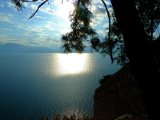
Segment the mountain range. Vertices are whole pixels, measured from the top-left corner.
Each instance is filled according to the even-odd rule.
[[[38,46],[26,46],[14,43],[6,43],[4,44],[0,44],[0,52],[31,52],[46,53],[59,52],[63,52],[63,50],[62,49],[57,47],[56,48],[52,47],[54,48],[50,47]]]

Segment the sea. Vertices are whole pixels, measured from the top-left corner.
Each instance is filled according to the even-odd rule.
[[[119,70],[122,67],[114,63],[112,65],[109,55],[105,57],[98,53],[81,53],[83,54],[75,53],[66,54],[62,53],[0,53],[0,120],[40,120],[40,118],[47,117],[51,119],[55,117],[55,115],[70,115],[74,114],[78,116],[83,116],[81,115],[89,116],[93,116],[94,95],[95,91],[100,85],[99,81],[102,79],[104,75],[112,74]]]

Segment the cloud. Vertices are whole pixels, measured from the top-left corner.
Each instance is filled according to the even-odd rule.
[[[153,35],[154,35],[155,38],[158,38],[160,35],[160,24],[159,24]]]
[[[23,37],[11,37],[7,35],[1,34],[0,35],[0,44],[10,43],[14,43],[23,45],[32,46],[42,46],[55,47],[53,46],[58,47],[60,47],[62,44],[61,40],[53,38],[47,36],[47,37],[40,36],[36,37],[36,38],[32,36],[33,37],[29,37],[27,36],[26,38],[25,33]]]
[[[107,36],[108,31],[106,30],[102,30],[98,29],[96,32],[98,33],[99,37],[104,38],[105,38],[106,34]]]
[[[7,2],[7,7],[12,8],[16,6],[11,2]]]
[[[17,40],[16,38],[8,36],[9,35],[3,34],[4,35],[0,34],[0,44],[9,43],[20,43],[18,44],[26,42],[22,40]]]
[[[44,17],[37,15],[35,16],[34,17],[34,18],[39,19],[46,19],[46,17],[42,16]]]
[[[65,1],[64,0],[63,5],[60,0],[53,0],[55,1],[50,1],[50,3],[48,4],[44,4],[46,5],[41,6],[38,12],[47,13],[45,14],[51,15],[57,17],[59,17],[65,20],[68,20],[68,17],[71,11],[73,11],[74,7],[74,5],[70,2]],[[38,8],[39,4],[29,4],[29,3],[25,5],[25,7],[31,9],[33,13]]]
[[[11,0],[7,2],[5,3],[7,3],[7,7],[12,9],[16,11],[17,10],[16,7],[12,1],[11,3]]]
[[[47,5],[47,8],[46,5],[44,5],[40,7],[39,12],[43,12],[48,14],[52,14],[53,15],[55,11],[49,6],[51,5]],[[31,4],[27,3],[23,5],[26,6],[24,7],[31,9],[33,12],[36,11],[39,5],[40,4]]]
[[[45,8],[41,8],[40,11],[45,12],[45,13],[53,15],[55,12],[56,11],[50,8],[51,7],[47,7]]]
[[[91,26],[95,29],[96,29],[96,31],[101,38],[104,38],[107,33],[108,30],[105,29],[108,28],[109,24],[108,26],[108,16],[105,8],[102,2],[98,0],[94,0],[96,1],[92,1],[92,5],[89,6],[89,9],[93,14]],[[107,5],[108,9],[111,15],[113,11],[112,10],[110,1],[108,0],[109,1],[105,1]]]
[[[0,43],[4,43],[4,41],[7,36],[3,34],[0,34]]]
[[[29,4],[31,5],[26,6],[34,10],[36,10],[38,6],[34,4]]]
[[[39,38],[39,40],[30,40],[30,44],[33,45],[38,46],[42,46],[55,47],[53,46],[58,47],[60,48],[62,45],[62,44],[61,40],[59,40],[52,38]]]
[[[44,27],[44,29],[46,29],[50,31],[50,30],[54,30],[57,26],[57,24],[53,22],[49,21],[47,21]]]
[[[102,20],[107,18],[106,14],[107,16],[106,11],[103,4],[101,2],[95,1],[91,3],[93,4],[90,6],[89,5],[89,10],[93,13],[92,22],[91,24],[93,28],[94,28],[99,25],[104,21]]]
[[[4,4],[2,3],[0,3],[0,8],[3,8],[4,6]]]
[[[89,8],[93,14],[94,13],[102,14],[107,11],[105,9],[105,8],[102,2],[98,0],[94,0],[93,2],[92,0],[91,6],[90,4]],[[106,4],[108,8],[111,6],[111,2],[109,1],[105,1]]]
[[[0,33],[7,32],[13,32],[15,30],[8,27],[1,27],[0,32]]]
[[[17,25],[17,29],[19,29],[19,31],[23,31],[24,36],[28,39],[44,39],[48,38],[48,37],[56,39],[54,38],[56,38],[60,39],[62,32],[62,31],[67,30],[67,26],[62,26],[61,24],[57,24],[51,21],[46,21],[44,24],[40,25],[36,25],[28,26],[30,25],[19,24]],[[41,42],[40,40],[39,42]]]
[[[0,12],[0,22],[3,22],[13,24],[13,18],[12,20],[13,16],[12,14],[8,14]]]

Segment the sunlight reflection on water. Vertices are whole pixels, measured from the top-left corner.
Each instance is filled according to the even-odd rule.
[[[57,58],[55,63],[56,63],[57,68],[57,72],[60,73],[62,74],[60,75],[71,75],[85,73],[89,72],[89,67],[88,67],[90,63],[88,62],[90,58],[89,54],[83,54],[75,53],[72,53],[68,54],[57,54],[56,57]]]

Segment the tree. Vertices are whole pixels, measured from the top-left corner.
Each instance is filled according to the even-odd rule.
[[[159,75],[157,69],[155,65],[152,48],[150,44],[147,36],[144,30],[144,28],[138,16],[138,14],[135,8],[133,1],[128,2],[127,0],[115,1],[117,0],[111,0],[113,7],[118,23],[122,32],[125,43],[125,44],[127,55],[130,61],[132,70],[139,85],[141,92],[142,93],[146,108],[149,114],[150,119],[156,119],[160,117],[156,114],[156,108],[158,103],[157,98],[158,100],[158,88],[157,83],[159,79]],[[151,99],[155,100],[153,101],[155,102],[151,103]],[[150,114],[152,110],[153,114]]]
[[[90,25],[90,20],[92,13],[84,6],[83,2],[79,2],[81,1],[77,2],[74,12],[70,15],[70,21],[72,22],[71,27],[72,31],[62,36],[62,40],[64,44],[63,47],[65,48],[65,52],[70,52],[74,49],[76,51],[80,52],[84,51],[84,48],[85,46],[83,42],[84,41],[87,39],[91,38],[95,38],[96,34],[95,30],[92,29]]]
[[[143,23],[144,29],[147,35],[148,39],[152,42],[155,38],[153,38],[153,34],[157,28],[160,22],[159,13],[160,15],[160,9],[159,4],[160,6],[160,1],[156,0],[151,1],[149,0],[145,1],[145,2],[142,0],[135,0],[135,5],[138,12],[138,14],[142,23]],[[115,59],[118,63],[123,65],[127,63],[128,62],[128,58],[126,54],[126,50],[124,46],[124,42],[120,28],[120,27],[117,22],[117,21],[114,16],[115,16],[113,12],[112,15],[112,20],[113,20],[110,31],[112,31],[109,33],[113,34],[111,36],[112,38],[106,35],[106,37],[104,41],[102,42],[106,45],[101,48],[103,53],[107,53],[109,52],[108,49],[113,49],[109,51],[114,53],[111,54],[118,53],[113,58],[114,61]],[[127,5],[127,3],[124,4]]]

